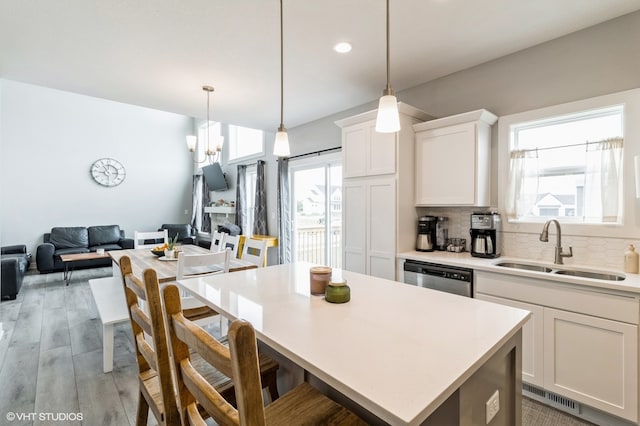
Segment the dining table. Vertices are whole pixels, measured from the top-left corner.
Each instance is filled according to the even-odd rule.
[[[133,275],[142,278],[145,269],[153,268],[156,271],[159,283],[175,281],[177,276],[177,258],[167,259],[166,257],[153,254],[149,248],[139,248],[137,249],[130,249],[110,251],[107,252],[112,259],[114,270],[119,270],[119,261],[123,256],[127,256],[131,259],[131,263]],[[256,264],[237,258],[231,258],[229,265],[229,272],[241,271],[243,270],[257,268]],[[211,252],[207,249],[196,245],[182,245],[178,247],[185,255],[200,254],[205,254]],[[203,272],[216,272],[216,266],[213,265]],[[218,270],[223,271],[223,266],[220,264]]]
[[[176,281],[180,287],[230,320],[245,319],[255,328],[259,345],[265,345],[303,370],[303,378],[358,413],[370,424],[415,425],[461,424],[485,424],[485,414],[492,417],[491,425],[521,425],[521,387],[522,327],[531,314],[527,311],[348,271],[333,269],[333,279],[345,279],[350,291],[350,300],[345,303],[328,303],[323,296],[310,294],[310,268],[316,265],[305,261],[241,271],[221,277],[215,275]]]

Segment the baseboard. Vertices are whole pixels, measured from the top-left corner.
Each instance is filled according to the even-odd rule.
[[[523,382],[522,389],[522,395],[531,399],[559,410],[581,419],[603,426],[636,426],[637,424],[602,411],[560,395],[548,391],[543,388]]]

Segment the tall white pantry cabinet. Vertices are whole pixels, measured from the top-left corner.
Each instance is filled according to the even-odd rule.
[[[415,247],[417,228],[417,215],[414,202],[415,147],[413,125],[433,118],[422,111],[403,103],[399,103],[401,130],[396,133],[385,134],[374,131],[377,109],[335,122],[342,130],[343,180],[342,208],[343,212],[343,269],[393,280],[396,279],[396,253],[411,250]]]

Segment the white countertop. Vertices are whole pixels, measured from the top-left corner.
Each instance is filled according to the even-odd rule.
[[[181,286],[230,319],[243,318],[253,323],[259,339],[390,424],[419,424],[425,419],[520,329],[530,314],[526,311],[346,271],[339,271],[351,287],[351,301],[344,304],[332,304],[325,301],[323,296],[311,296],[309,290],[309,263],[302,262],[179,281]]]
[[[551,262],[543,262],[511,257],[500,257],[492,259],[473,257],[468,252],[460,253],[454,253],[443,251],[426,252],[410,251],[397,254],[399,259],[409,259],[460,267],[469,268],[476,270],[501,273],[555,281],[577,286],[583,286],[629,293],[640,294],[640,275],[625,273],[612,269],[593,267],[586,265],[555,265]],[[621,275],[626,278],[621,281],[612,281],[571,276],[495,266],[501,262],[510,262],[531,264],[548,266],[553,269],[575,269]]]

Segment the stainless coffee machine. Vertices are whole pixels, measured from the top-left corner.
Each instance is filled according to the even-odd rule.
[[[420,216],[418,223],[418,234],[416,244],[416,250],[419,251],[426,251],[424,252],[434,251],[436,240],[436,222],[437,218],[433,216]]]
[[[471,227],[470,231],[471,237],[471,255],[476,257],[491,258],[496,258],[500,256],[501,248],[501,219],[499,214],[495,212],[475,212],[471,214]]]

